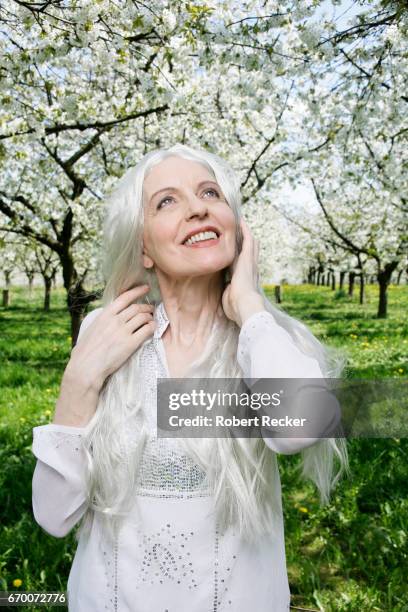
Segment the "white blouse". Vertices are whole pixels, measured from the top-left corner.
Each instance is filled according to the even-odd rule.
[[[190,457],[180,452],[177,439],[158,438],[155,430],[157,377],[169,377],[162,336],[169,322],[162,302],[155,309],[156,328],[152,340],[143,346],[142,365],[148,391],[144,407],[144,418],[153,425],[144,450],[136,488],[134,511],[127,517],[113,546],[105,536],[98,513],[93,512],[90,539],[80,538],[68,580],[69,612],[249,612],[283,612],[289,609],[290,595],[286,566],[280,477],[275,453],[294,453],[311,444],[314,440],[263,438],[273,452],[275,473],[270,486],[275,489],[278,513],[268,537],[262,538],[256,546],[247,545],[230,527],[224,534],[218,527],[214,512],[214,501],[206,485],[205,475]],[[33,427],[33,452],[37,459],[32,486],[32,501],[35,520],[47,532],[56,537],[66,536],[86,511],[87,503],[85,480],[85,455],[81,445],[87,428],[51,424]],[[264,311],[253,314],[245,321],[240,331],[237,358],[246,378],[322,377],[318,362],[302,353],[294,344],[288,332],[277,324],[272,314]],[[81,327],[81,333],[101,311],[100,307],[87,315]]]

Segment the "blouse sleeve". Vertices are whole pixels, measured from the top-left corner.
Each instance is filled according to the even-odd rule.
[[[46,532],[56,537],[62,537],[66,536],[83,515],[87,507],[87,495],[85,477],[86,456],[82,444],[85,428],[70,427],[51,423],[33,428],[33,442],[32,451],[37,459],[32,482],[32,500],[33,512],[35,520]]]
[[[88,427],[74,427],[50,423],[50,424],[34,427],[32,451],[37,460],[32,481],[32,504],[34,517],[37,523],[47,532],[56,537],[65,537],[84,514],[87,508],[87,491],[85,479],[86,457],[83,447],[83,440]],[[81,325],[78,340],[83,332],[90,324],[101,309],[98,308],[90,312],[84,319]]]
[[[296,346],[289,333],[277,323],[272,314],[265,310],[253,314],[243,324],[239,335],[237,359],[246,379],[279,378],[303,379],[307,378],[322,379],[322,388],[327,389],[321,369],[317,360],[305,354]],[[312,445],[324,437],[326,432],[332,432],[340,419],[338,401],[328,393],[325,398],[324,414],[319,419],[320,430],[318,437],[287,438],[279,437],[270,437],[266,435],[267,431],[271,432],[271,428],[262,427],[261,432],[267,446],[277,453],[288,454],[293,454]],[[291,417],[297,417],[296,412],[291,412]],[[301,410],[301,416],[305,417],[305,411]]]

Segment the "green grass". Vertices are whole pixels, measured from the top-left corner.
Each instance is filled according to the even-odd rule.
[[[407,439],[354,439],[349,441],[351,478],[343,479],[333,494],[331,503],[324,508],[319,506],[317,494],[312,487],[298,481],[296,468],[299,458],[295,456],[280,457],[288,571],[294,605],[330,611],[408,611],[408,601],[406,576],[408,568],[408,448]],[[368,286],[366,303],[360,307],[357,297],[335,299],[335,293],[330,288],[306,285],[296,287],[284,286],[282,305],[288,313],[306,323],[319,339],[331,345],[345,349],[348,354],[347,375],[352,378],[406,378],[408,371],[408,286],[392,286],[389,291],[389,317],[385,319],[376,319],[377,291],[376,286]],[[266,294],[272,298],[272,290]]]
[[[408,598],[406,594],[408,513],[407,439],[356,439],[348,441],[352,476],[339,484],[328,507],[320,508],[314,487],[299,481],[297,476],[298,456],[279,457],[282,478],[287,562],[293,605],[317,610],[334,611],[408,611]],[[30,301],[24,288],[13,288],[10,308],[0,308],[0,462],[0,590],[16,590],[12,580],[22,579],[20,590],[52,591],[65,589],[76,545],[73,533],[63,539],[56,539],[46,534],[33,520],[31,507],[31,482],[35,461],[31,452],[32,427],[51,421],[62,374],[70,354],[69,319],[66,312],[64,291],[53,291],[50,313],[42,312],[42,292],[36,288]],[[305,322],[320,339],[332,345],[345,348],[349,355],[348,376],[365,378],[406,378],[408,371],[408,286],[391,287],[389,293],[389,319],[376,320],[376,287],[367,287],[367,304],[360,306],[356,297],[336,299],[330,288],[305,286],[283,288],[283,306],[287,312]]]

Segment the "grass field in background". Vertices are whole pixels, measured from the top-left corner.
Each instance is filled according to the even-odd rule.
[[[383,611],[408,612],[406,577],[408,573],[407,537],[408,527],[408,439],[357,439],[349,441],[351,477],[341,481],[328,506],[320,508],[314,488],[297,480],[298,456],[280,456],[285,523],[286,551],[293,606],[326,611]],[[65,291],[53,290],[51,312],[42,312],[42,290],[36,287],[30,299],[25,288],[12,288],[10,308],[0,308],[0,525],[0,590],[45,591],[66,590],[66,584],[76,545],[73,534],[59,540],[48,535],[33,521],[31,506],[31,481],[36,459],[31,453],[32,427],[47,423],[51,420],[62,374],[70,354],[69,319],[65,304]],[[377,287],[367,286],[367,303],[360,307],[357,297],[343,297],[329,287],[284,286],[282,307],[290,314],[306,323],[319,338],[327,343],[347,350],[349,357],[347,376],[365,378],[406,378],[408,373],[408,286],[391,286],[389,292],[389,319],[376,319]],[[21,587],[13,587],[13,580],[21,580]],[[273,302],[273,290],[265,289]]]
[[[408,439],[361,439],[349,441],[351,477],[343,480],[333,494],[331,504],[322,509],[319,505],[318,497],[312,486],[301,484],[296,477],[297,456],[279,457],[281,466],[288,570],[293,604],[328,611],[408,611],[408,599],[406,578],[408,567],[407,541],[408,525]],[[341,297],[329,288],[303,285],[294,287],[284,287],[282,305],[287,312],[307,324],[319,339],[330,345],[343,348],[348,354],[347,376],[357,378],[406,378],[408,373],[408,286],[392,286],[389,291],[389,316],[385,320],[376,318],[378,289],[373,284],[367,287],[365,305],[358,305],[358,290],[353,298]],[[266,291],[273,302],[272,292]]]

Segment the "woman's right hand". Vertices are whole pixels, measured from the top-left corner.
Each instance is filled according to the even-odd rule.
[[[106,378],[115,371],[154,333],[155,325],[153,318],[154,306],[149,304],[138,304],[132,303],[149,291],[149,286],[143,285],[131,289],[118,296],[112,303],[105,307],[90,325],[84,331],[79,342],[72,349],[70,359],[66,369],[66,374],[71,380],[75,380],[80,384],[99,392]]]

